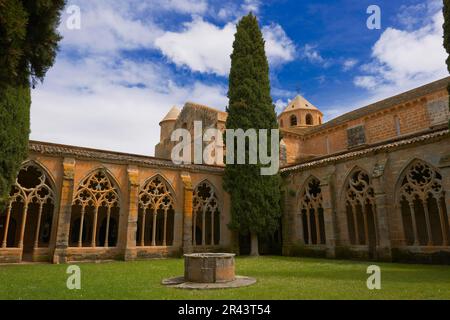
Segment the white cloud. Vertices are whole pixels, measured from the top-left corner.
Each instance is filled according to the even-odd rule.
[[[144,19],[140,20],[133,16],[129,3],[125,2],[106,2],[102,0],[91,1],[80,0],[70,2],[81,7],[81,29],[69,30],[64,22],[67,17],[63,16],[62,22],[60,30],[64,38],[62,45],[62,49],[75,50],[85,53],[111,53],[122,49],[133,50],[131,49],[152,48],[154,39],[164,32],[149,19]]]
[[[152,2],[157,2],[152,5],[152,8],[159,6],[167,10],[172,10],[177,11],[183,13],[196,14],[200,14],[205,13],[208,7],[208,4],[206,0],[157,0],[159,1],[152,0]]]
[[[226,89],[220,86],[208,85],[198,82],[183,86],[176,85],[170,81],[170,76],[163,68],[151,63],[136,63],[128,60],[118,63],[99,58],[82,60],[76,63],[60,58],[48,75],[44,84],[33,91],[32,118],[32,139],[133,153],[152,155],[159,140],[159,122],[165,115],[172,105],[182,106],[186,101],[197,101],[223,109],[227,103]]]
[[[277,114],[280,114],[288,104],[290,102],[286,100],[279,99],[274,103],[275,105],[275,110]]]
[[[393,28],[389,28],[385,30],[373,47],[372,52],[373,60],[364,66],[361,70],[365,73],[354,78],[355,85],[369,90],[373,93],[379,96],[386,96],[396,94],[433,81],[445,77],[448,73],[445,62],[447,55],[443,47],[443,32],[442,28],[443,20],[443,16],[440,8],[435,9],[430,19],[422,18],[430,22],[415,30],[401,30]],[[434,1],[429,2],[434,4]]]
[[[357,65],[359,61],[356,59],[351,58],[346,60],[343,63],[343,69],[344,71],[348,71],[352,69]]]
[[[317,50],[317,46],[309,44],[305,44],[301,50],[302,51],[301,56],[302,58],[307,60],[312,63],[317,64],[319,64],[326,68],[330,65],[330,61],[326,60],[328,59],[323,58],[319,51]]]
[[[235,31],[235,26],[231,23],[226,24],[223,28],[218,27],[215,25],[205,21],[201,18],[196,18],[192,21],[184,24],[184,29],[180,32],[167,32],[155,41],[156,46],[161,50],[163,54],[178,66],[184,66],[188,67],[193,71],[205,73],[214,73],[223,76],[229,74],[230,64],[230,58]]]
[[[284,30],[280,25],[276,24],[271,24],[270,26],[266,26],[262,28],[262,32],[266,43],[266,53],[269,60],[272,64],[280,64],[288,62],[294,60],[295,54],[295,46],[293,42],[286,34]]]
[[[179,32],[167,32],[155,41],[156,47],[158,47],[164,55],[179,67],[187,67],[191,70],[197,72],[216,74],[222,76],[228,75],[231,64],[230,57],[236,28],[234,23],[229,23],[221,28],[198,17],[192,21],[184,24],[183,30]],[[262,29],[266,42],[266,51],[269,61],[273,65],[277,65],[294,60],[295,47],[280,25],[276,24],[271,24],[270,26],[266,26]]]

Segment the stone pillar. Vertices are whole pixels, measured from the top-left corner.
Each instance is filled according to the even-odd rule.
[[[323,201],[323,210],[325,226],[326,241],[327,253],[327,257],[332,258],[336,257],[336,224],[335,211],[333,197],[333,192],[332,181],[334,177],[334,174],[332,174],[323,179],[321,186]]]
[[[183,222],[183,254],[193,253],[192,223],[193,223],[192,219],[193,207],[193,187],[191,177],[188,173],[182,173],[181,176],[184,186],[184,199]]]
[[[139,203],[139,171],[138,167],[134,166],[129,166],[127,170],[128,178],[128,202],[126,234],[125,251],[124,259],[127,261],[134,260],[137,258],[136,238],[138,217]]]
[[[388,261],[392,259],[391,244],[389,226],[389,218],[387,205],[386,188],[386,182],[384,178],[384,172],[387,161],[387,157],[375,166],[372,176],[372,184],[374,189],[376,212],[374,212],[376,225],[377,249],[377,258],[379,259]],[[401,216],[400,218],[401,224],[402,222]],[[394,207],[395,203],[391,206]]]
[[[58,216],[57,223],[56,244],[53,259],[53,263],[57,264],[62,263],[67,263],[67,249],[69,245],[69,239],[72,205],[74,189],[74,174],[76,161],[72,158],[65,158],[63,162],[63,178],[60,197],[59,211]]]

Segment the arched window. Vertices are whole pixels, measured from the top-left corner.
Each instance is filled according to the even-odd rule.
[[[377,228],[374,191],[371,184],[368,174],[361,170],[357,170],[352,173],[347,183],[346,190],[346,198],[347,218],[350,242],[354,245],[367,245],[371,247],[376,247],[377,241]]]
[[[317,178],[311,178],[303,190],[300,205],[304,239],[305,244],[310,245],[320,245],[326,243],[326,238],[324,216],[322,192],[320,182]]]
[[[0,239],[2,248],[16,247],[23,248],[25,253],[31,252],[35,249],[48,247],[49,245],[52,228],[53,216],[55,205],[55,194],[49,179],[44,170],[32,163],[27,163],[21,169],[15,183],[10,193],[10,199],[6,211],[0,214]]]
[[[218,198],[213,186],[209,182],[205,181],[195,188],[193,202],[193,244],[202,246],[211,245],[218,245],[220,242],[220,211],[218,202]]]
[[[313,118],[311,114],[307,114],[306,117],[305,121],[306,125],[311,125],[315,124],[313,122]]]
[[[290,126],[293,127],[298,125],[298,120],[296,116],[294,115],[293,114],[290,118]]]
[[[120,210],[120,201],[118,189],[114,185],[104,170],[97,170],[84,179],[76,191],[72,205],[70,240],[70,246],[85,247],[113,247],[117,245],[118,235],[118,226]]]
[[[174,197],[170,190],[168,183],[160,176],[156,176],[146,183],[139,193],[139,213],[137,233],[137,246],[172,246],[174,235]]]
[[[400,205],[402,214],[405,236],[408,245],[420,246],[437,246],[441,245],[445,246],[449,246],[449,224],[445,201],[445,195],[442,186],[442,175],[425,162],[417,160],[412,163],[401,178],[401,183],[399,192],[400,196]]]

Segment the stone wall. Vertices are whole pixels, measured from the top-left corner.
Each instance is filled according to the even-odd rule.
[[[408,245],[403,228],[403,222],[399,196],[400,181],[408,165],[417,160],[427,163],[443,177],[442,184],[445,194],[445,202],[447,210],[447,234],[449,221],[450,203],[450,138],[447,130],[434,136],[426,135],[392,143],[381,149],[374,148],[346,154],[289,168],[283,170],[286,186],[286,198],[284,254],[316,255],[324,254],[330,257],[347,258],[352,257],[370,259],[370,248],[366,245],[351,245],[346,204],[346,186],[354,170],[360,170],[367,173],[374,193],[372,197],[376,210],[378,241],[373,259],[392,261],[408,261],[450,263],[450,249],[448,245],[441,246]],[[306,183],[312,176],[321,181],[326,236],[327,240],[326,245],[305,245],[304,229],[302,225],[301,212],[299,205]]]
[[[383,142],[394,138],[408,135],[426,130],[447,123],[449,118],[448,103],[448,93],[446,89],[442,88],[420,97],[405,101],[399,104],[393,104],[377,112],[361,111],[359,116],[354,117],[350,114],[342,116],[342,120],[337,121],[332,125],[334,120],[327,124],[298,134],[299,138],[294,141],[300,145],[294,149],[301,150],[304,156],[312,155],[321,156],[344,152],[354,147],[349,141],[354,141],[355,136],[354,132],[355,128],[363,128],[364,134],[364,139],[358,138],[359,142],[365,139],[365,144],[369,145]],[[297,157],[290,157],[288,163],[292,164],[302,156],[297,154]],[[356,146],[361,144],[356,142]]]
[[[153,158],[111,153],[86,149],[48,144],[33,143],[33,147],[28,160],[46,172],[54,187],[57,198],[55,206],[51,239],[48,248],[35,248],[31,255],[26,257],[22,255],[23,248],[0,248],[0,262],[19,262],[26,258],[27,261],[50,261],[56,263],[64,263],[70,261],[123,259],[128,260],[160,257],[177,256],[186,251],[192,252],[192,224],[187,224],[186,220],[192,217],[192,193],[196,186],[206,180],[214,188],[220,203],[220,245],[195,249],[212,251],[231,248],[231,234],[227,227],[230,220],[230,211],[229,197],[222,189],[222,169],[217,167],[177,166],[168,161],[164,162]],[[120,211],[118,221],[118,230],[117,245],[109,248],[97,243],[95,247],[75,247],[70,245],[70,241],[72,206],[77,189],[87,176],[98,171],[104,171],[118,192]],[[147,181],[156,176],[160,177],[169,187],[174,200],[174,211],[173,244],[169,246],[150,246],[142,247],[136,243],[139,205],[139,191]]]

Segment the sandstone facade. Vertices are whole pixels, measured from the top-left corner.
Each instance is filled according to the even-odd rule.
[[[450,262],[450,137],[447,125],[449,117],[447,85],[450,79],[447,78],[354,111],[325,123],[319,110],[301,96],[293,100],[279,118],[283,138],[281,148],[284,206],[283,220],[281,224],[283,253],[287,255],[308,255],[347,258],[446,263]],[[64,263],[69,261],[118,259],[127,260],[174,256],[182,253],[232,251],[238,247],[239,237],[228,229],[230,218],[230,199],[222,187],[223,167],[199,165],[175,165],[169,160],[173,144],[169,138],[173,129],[184,128],[193,131],[193,121],[202,121],[204,130],[211,127],[225,130],[226,113],[202,105],[187,103],[181,111],[174,107],[161,123],[161,140],[156,149],[156,158],[39,142],[31,142],[29,159],[23,164],[6,210],[0,214],[0,262],[45,261]]]

